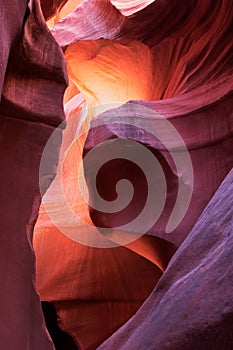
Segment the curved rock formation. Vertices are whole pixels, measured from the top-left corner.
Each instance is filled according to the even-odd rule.
[[[65,98],[68,122],[68,127],[64,135],[59,168],[57,177],[44,198],[35,232],[35,247],[37,254],[38,285],[42,299],[54,302],[60,319],[60,327],[72,335],[81,349],[93,349],[133,314],[154,286],[175,250],[186,238],[205,207],[232,166],[232,56],[233,52],[231,39],[232,23],[232,5],[229,1],[217,2],[190,1],[185,3],[181,1],[156,1],[149,5],[145,2],[111,1],[98,1],[92,0],[78,3],[68,1],[62,12],[50,20],[52,34],[64,49],[70,82]],[[146,230],[147,235],[141,237],[146,221],[156,217],[157,208],[156,199],[146,220],[130,226],[129,242],[123,232],[124,247],[105,249],[84,246],[83,235],[91,235],[93,222],[107,239],[116,243],[114,233],[122,240],[122,233],[115,230],[118,225],[123,226],[137,217],[145,204],[148,188],[144,174],[130,162],[117,159],[106,163],[110,156],[114,145],[125,154],[134,146],[129,140],[135,141],[152,152],[164,172],[167,185],[167,197],[159,219]],[[116,183],[124,177],[134,185],[134,196],[126,209],[111,212],[95,209],[99,200],[94,192],[95,184],[95,172],[100,163],[105,164],[97,179],[97,189],[106,201],[116,200]],[[142,343],[135,338],[126,343],[124,331],[120,331],[103,346],[112,348],[116,339],[120,347],[137,349],[143,346],[144,341],[147,349],[160,349],[162,341],[158,344],[150,334],[149,344],[142,335]],[[89,193],[89,211],[76,184],[83,147],[84,167]],[[184,188],[182,200],[176,207],[175,216],[178,224],[170,232],[167,228],[182,183]],[[124,327],[126,334],[130,326],[140,327],[139,313]],[[184,161],[187,152],[190,156],[194,178],[190,177]],[[179,133],[186,147],[179,150],[181,145],[174,135],[172,127]],[[184,207],[189,198],[184,196],[186,187],[192,192],[191,202],[187,204],[187,213]],[[143,289],[134,294],[135,288],[140,285],[140,271],[143,271]],[[163,180],[159,174],[153,178],[158,187],[163,185]],[[83,225],[70,214],[70,210],[84,221]],[[162,125],[158,115],[169,122]],[[119,147],[118,140],[128,140]],[[79,91],[84,96],[85,102],[80,98]],[[127,190],[122,198],[126,202]],[[165,148],[162,140],[168,140]],[[166,137],[169,128],[171,136]],[[89,162],[84,161],[89,154]],[[129,269],[123,268],[125,262]],[[177,167],[177,158],[181,165]],[[119,300],[125,300],[122,306]],[[84,114],[85,104],[88,109]],[[114,311],[117,304],[118,312]],[[130,119],[133,114],[134,122]],[[45,213],[49,209],[49,216]]]
[[[65,66],[61,50],[46,27],[38,2],[32,2],[31,8],[27,10],[27,1],[1,1],[0,39],[1,43],[0,76],[0,90],[1,94],[0,113],[0,160],[1,164],[0,187],[1,208],[0,221],[1,230],[0,241],[0,274],[1,278],[0,299],[1,307],[0,348],[12,350],[39,349],[52,350],[54,347],[45,327],[41,309],[39,296],[35,286],[35,258],[32,243],[33,228],[37,218],[40,201],[40,195],[38,185],[40,160],[45,146],[50,136],[64,118],[64,114],[62,106],[62,97],[66,86],[65,71]],[[50,155],[50,177],[57,161],[58,152]],[[49,185],[50,179],[45,187]]]
[[[233,220],[232,201],[233,172],[231,171],[219,188],[202,214],[191,232],[172,259],[167,269],[150,296],[134,317],[106,342],[98,348],[99,350],[108,349],[167,349],[171,350],[184,349],[231,349],[233,342],[232,327],[233,323],[232,292],[231,288],[232,274],[231,256],[232,252],[232,224]]]

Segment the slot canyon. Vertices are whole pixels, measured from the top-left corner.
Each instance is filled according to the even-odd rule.
[[[0,43],[0,161],[1,165],[0,180],[0,279],[0,350],[233,350],[233,344],[233,52],[233,1],[226,0],[1,0]]]

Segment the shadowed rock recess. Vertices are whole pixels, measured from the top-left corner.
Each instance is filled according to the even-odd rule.
[[[0,349],[19,350],[233,350],[233,208],[233,40],[233,2],[229,0],[54,0],[1,0],[0,13],[0,202],[0,279]]]

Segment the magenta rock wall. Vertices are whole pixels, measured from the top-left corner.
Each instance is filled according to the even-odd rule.
[[[31,11],[27,10],[27,1],[1,1],[0,39],[1,43],[0,80],[1,97],[0,110],[0,159],[1,163],[0,188],[1,207],[0,222],[1,229],[0,242],[0,274],[1,278],[0,297],[1,322],[0,333],[0,348],[12,350],[39,349],[54,349],[52,342],[46,330],[41,310],[39,296],[35,286],[35,258],[32,243],[33,227],[37,218],[40,201],[40,196],[38,187],[40,158],[49,136],[64,118],[62,103],[62,96],[66,86],[65,71],[65,65],[60,48],[47,30],[38,3],[33,3]],[[57,154],[52,154],[51,159],[51,166],[56,163]],[[48,41],[50,49],[50,55],[47,49]]]

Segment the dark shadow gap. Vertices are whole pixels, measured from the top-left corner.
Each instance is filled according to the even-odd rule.
[[[57,322],[57,317],[56,310],[52,302],[42,301],[41,303],[47,329],[54,343],[56,350],[79,350],[72,337],[67,333],[63,331],[58,327]]]

